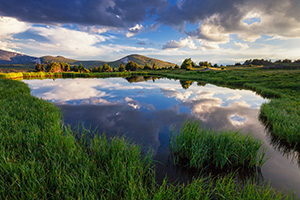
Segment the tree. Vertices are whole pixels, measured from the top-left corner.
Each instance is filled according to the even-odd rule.
[[[181,69],[191,70],[192,68],[192,62],[191,58],[188,58],[184,60],[181,66]]]
[[[105,63],[103,66],[103,71],[106,72],[112,72],[113,70],[109,65]]]
[[[41,71],[44,72],[45,72],[45,67],[43,63],[41,66]]]
[[[74,65],[72,68],[73,71],[76,72],[78,71],[78,69],[77,65]]]
[[[213,67],[218,68],[219,68],[218,64],[214,64]]]
[[[175,69],[179,69],[179,66],[176,64],[174,68]]]
[[[38,72],[42,71],[41,66],[39,62],[37,62],[35,68],[37,72]]]
[[[65,71],[67,72],[71,70],[70,67],[70,66],[67,62],[65,66]]]
[[[78,68],[78,72],[82,73],[80,72],[84,71],[84,67],[83,66],[81,62]]]
[[[128,71],[137,71],[139,67],[138,64],[132,61],[130,61],[126,64],[125,69]]]
[[[124,72],[125,70],[125,68],[123,64],[121,64],[120,63],[119,72]]]
[[[47,67],[47,71],[50,72],[58,72],[62,71],[61,66],[59,63],[55,62],[51,62],[50,65],[48,62],[46,69]]]
[[[144,70],[151,70],[151,68],[148,64],[147,62],[144,67]]]
[[[155,63],[154,63],[152,68],[154,69],[152,70],[157,70],[158,68],[157,64]]]

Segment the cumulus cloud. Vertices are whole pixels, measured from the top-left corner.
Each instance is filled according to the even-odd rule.
[[[249,48],[249,45],[247,43],[243,43],[237,42],[234,41],[234,45],[240,48],[241,49],[245,49]]]
[[[90,34],[86,32],[82,31],[71,30],[66,28],[50,26],[51,27],[32,27],[29,31],[34,34],[38,35],[46,39],[48,42],[38,42],[33,40],[32,42],[28,43],[27,48],[30,48],[31,44],[33,48],[39,48],[43,51],[48,52],[53,52],[58,51],[66,53],[64,54],[69,54],[85,56],[98,55],[104,51],[95,45],[98,43],[103,42],[108,38],[97,34]]]
[[[126,32],[126,37],[128,37],[128,38],[138,34],[142,32],[144,28],[143,25],[139,24],[137,24],[133,27],[129,28],[127,34]]]
[[[168,42],[164,45],[163,46],[162,50],[174,49],[178,49],[182,48],[187,47],[190,49],[194,49],[193,50],[197,49],[197,48],[192,38],[190,37],[186,37],[188,38],[181,39],[178,41],[172,40]]]
[[[14,18],[8,17],[2,17],[0,15],[0,37],[8,37],[14,34],[15,34],[19,33],[24,32],[28,29],[29,29],[31,25],[27,23],[20,21]]]
[[[23,32],[30,28],[31,25],[28,23],[22,22],[14,18],[8,17],[1,17],[0,15],[0,49],[10,51],[15,51],[14,49],[18,48],[12,41],[16,39],[12,37],[15,34],[21,33]]]
[[[207,1],[189,0],[185,0],[183,1],[179,1],[175,4],[169,7],[160,15],[158,20],[162,23],[174,26],[179,26],[187,22],[192,23],[199,23],[198,29],[187,33],[189,35],[207,43],[223,44],[229,41],[232,34],[236,34],[239,39],[250,42],[254,42],[263,35],[268,35],[277,37],[300,38],[300,13],[295,9],[300,7],[300,2],[296,0],[268,0],[264,1],[256,0],[251,1],[241,0],[230,0],[226,1],[218,0],[213,0],[208,3]],[[246,48],[245,44],[242,48]]]

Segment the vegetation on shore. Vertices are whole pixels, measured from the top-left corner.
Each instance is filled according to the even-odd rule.
[[[292,198],[284,195],[267,186],[260,186],[250,181],[242,186],[230,175],[223,178],[199,178],[186,186],[178,185],[170,185],[166,179],[160,187],[155,181],[155,173],[153,167],[151,154],[141,155],[140,147],[129,143],[124,139],[114,138],[108,139],[104,136],[96,136],[89,130],[82,132],[72,132],[70,128],[64,127],[61,121],[61,112],[50,103],[37,98],[30,95],[30,90],[24,83],[11,80],[0,80],[0,113],[1,117],[0,124],[0,199],[134,199],[265,199],[275,199]]]
[[[176,165],[183,160],[187,160],[189,167],[196,168],[200,170],[206,168],[219,169],[250,168],[261,167],[264,162],[264,154],[261,149],[261,141],[258,140],[249,135],[245,136],[237,132],[228,131],[224,132],[218,132],[200,127],[200,122],[186,121],[179,133],[173,133],[170,139],[170,150],[174,155],[174,161]]]
[[[198,82],[200,86],[204,82],[228,87],[250,89],[265,97],[270,98],[270,102],[266,103],[261,106],[260,115],[261,120],[265,123],[271,134],[279,140],[285,143],[290,148],[300,148],[300,77],[300,70],[269,69],[261,68],[234,69],[230,70],[210,71],[197,71],[171,70],[153,71],[148,75],[160,75],[169,78]]]

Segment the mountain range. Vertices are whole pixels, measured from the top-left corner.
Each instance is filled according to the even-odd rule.
[[[83,66],[87,68],[96,66],[103,65],[106,63],[111,66],[111,67],[116,68],[120,66],[120,64],[126,64],[130,61],[132,61],[136,63],[141,66],[143,66],[147,64],[152,66],[155,62],[159,67],[166,67],[173,66],[176,64],[168,62],[167,62],[157,59],[148,57],[141,55],[135,54],[129,55],[118,60],[107,62],[108,61],[92,60],[88,61],[82,60],[84,61],[66,58],[62,56],[55,56],[57,57],[50,56],[36,57],[12,52],[1,50],[0,51],[0,66],[3,67],[7,67],[17,65],[22,66],[22,65],[26,66],[31,65],[34,69],[34,65],[38,62],[42,63],[51,62],[61,62],[68,63],[71,65],[79,65],[81,62]]]

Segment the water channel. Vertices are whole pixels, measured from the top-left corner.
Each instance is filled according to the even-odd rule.
[[[299,153],[292,150],[287,149],[267,132],[264,125],[259,120],[259,113],[260,105],[269,101],[249,90],[230,89],[213,85],[195,82],[152,78],[139,76],[128,78],[82,79],[84,78],[66,79],[24,80],[29,86],[33,95],[51,102],[62,110],[64,122],[74,127],[81,123],[88,128],[96,129],[100,133],[105,131],[107,136],[125,136],[135,143],[142,146],[143,152],[151,148],[157,164],[156,172],[158,177],[158,181],[167,175],[171,181],[179,180],[185,182],[189,181],[191,174],[173,165],[169,157],[168,143],[170,133],[174,128],[178,130],[184,121],[190,119],[201,121],[202,126],[217,130],[238,130],[245,134],[253,134],[255,138],[259,138],[262,142],[268,158],[258,175],[260,179],[270,182],[273,187],[286,191],[294,189],[294,193],[300,195],[300,184]]]

